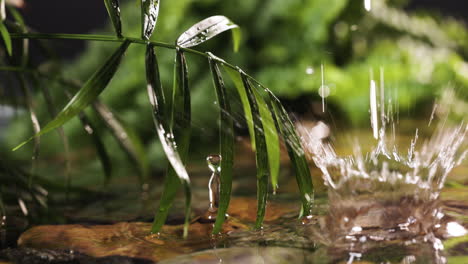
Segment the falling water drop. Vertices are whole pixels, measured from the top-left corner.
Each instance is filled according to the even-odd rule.
[[[366,11],[370,12],[372,8],[372,1],[370,0],[364,0],[364,6],[366,10]]]
[[[378,139],[378,126],[377,107],[377,101],[376,88],[376,84],[372,77],[371,76],[370,85],[370,100],[371,120],[371,124],[373,131],[373,135],[375,139]]]
[[[221,155],[210,155],[206,158],[209,169],[211,170],[212,174],[209,181],[208,185],[209,191],[209,198],[208,219],[214,219],[218,208],[219,202],[219,188],[220,182],[221,162],[222,158]]]
[[[330,90],[327,88],[329,87],[325,88],[324,79],[324,66],[325,65],[321,64],[321,86],[319,92],[320,97],[321,95],[322,101],[322,112],[325,112],[325,89],[326,89]]]
[[[305,71],[306,74],[308,75],[312,75],[314,72],[314,70],[312,66],[308,66]]]

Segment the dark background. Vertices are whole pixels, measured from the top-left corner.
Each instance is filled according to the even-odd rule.
[[[82,0],[78,1],[68,0],[40,0],[36,1],[28,1],[23,11],[26,23],[40,32],[47,33],[86,33],[94,29],[102,27],[107,21],[107,15],[103,1],[91,0]],[[432,10],[439,13],[461,19],[468,23],[468,19],[466,12],[468,9],[468,1],[464,0],[411,0],[407,8],[409,10],[417,10],[419,9]],[[84,48],[84,43],[77,41],[66,42],[65,47],[60,47],[61,55],[69,58],[74,56],[79,51]]]

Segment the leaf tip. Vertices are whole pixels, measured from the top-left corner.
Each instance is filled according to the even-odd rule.
[[[29,139],[21,143],[12,149],[13,152],[19,149],[29,142],[32,138],[29,138]]]

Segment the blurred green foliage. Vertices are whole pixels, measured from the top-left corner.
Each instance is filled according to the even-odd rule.
[[[371,11],[364,10],[363,1],[347,0],[240,0],[236,1],[202,0],[197,1],[181,0],[162,1],[157,28],[151,40],[167,42],[173,41],[187,28],[208,16],[223,14],[242,27],[243,38],[239,53],[231,52],[230,34],[224,34],[196,48],[202,51],[210,51],[229,62],[241,66],[246,72],[255,77],[281,98],[294,99],[302,96],[319,100],[318,92],[321,85],[321,64],[324,64],[324,80],[330,94],[326,99],[327,103],[338,108],[343,115],[338,117],[355,125],[367,125],[369,104],[368,93],[371,72],[378,83],[380,67],[384,70],[386,95],[399,105],[400,111],[415,110],[427,106],[448,87],[455,88],[458,100],[467,96],[468,78],[468,31],[463,24],[450,18],[442,18],[422,12],[418,14],[409,14],[403,10],[405,1],[390,1],[374,0]],[[144,72],[144,45],[131,45],[117,73],[101,97],[121,118],[142,136],[153,166],[164,168],[164,156],[153,128],[150,106],[148,102]],[[207,60],[188,54],[189,77],[191,85],[195,151],[194,155],[205,155],[197,150],[197,146],[210,145],[216,135],[217,108]],[[39,66],[53,73],[62,72],[65,78],[84,81],[91,75],[116,47],[113,43],[89,42],[86,51],[75,60],[59,68],[52,62]],[[140,9],[137,1],[127,1],[122,4],[122,27],[124,36],[140,37]],[[27,118],[22,114],[10,127],[6,145],[14,146],[32,134]],[[174,58],[173,51],[159,47],[157,51],[163,85],[168,90],[172,85],[172,65]],[[66,134],[71,138],[72,148],[81,149],[88,141],[79,122],[75,120],[65,126]],[[55,135],[46,135],[43,140],[43,154],[61,152],[60,142]],[[61,84],[46,82],[54,94],[54,99],[61,107],[67,102]],[[38,96],[36,105],[39,109],[42,124],[48,120],[42,97]],[[117,146],[107,134],[106,140],[110,153],[119,153]],[[114,34],[110,22],[104,31],[110,35]],[[244,123],[240,114],[234,116],[236,123]],[[240,103],[234,104],[236,111],[242,111]],[[31,151],[25,148],[22,153],[30,156]]]

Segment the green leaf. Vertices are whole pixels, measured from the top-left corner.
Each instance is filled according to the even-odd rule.
[[[113,136],[124,150],[129,157],[140,171],[140,182],[142,185],[146,181],[149,171],[149,165],[147,159],[146,152],[144,146],[136,132],[129,126],[125,124],[122,120],[119,120],[117,116],[105,105],[98,100],[93,103],[93,108],[104,122],[109,129]]]
[[[158,65],[156,55],[155,56],[153,45],[148,45],[146,53],[146,65],[147,91],[153,111],[153,118],[156,129],[167,158],[177,174],[180,178],[188,181],[189,177],[184,165],[177,151],[177,146],[174,140],[174,135],[170,129],[168,119],[166,115],[164,115],[164,95],[160,78]]]
[[[223,64],[225,71],[226,71],[233,82],[235,86],[241,100],[242,105],[246,122],[248,127],[249,133],[251,140],[252,149],[255,151],[255,136],[254,127],[251,109],[250,106],[249,101],[246,94],[239,71],[233,69]]]
[[[221,169],[220,180],[220,197],[217,215],[213,230],[213,234],[218,234],[221,230],[229,204],[230,200],[232,185],[232,174],[234,154],[234,132],[232,114],[225,85],[219,68],[212,54],[208,53],[210,55],[209,59],[209,63],[212,75],[214,85],[220,110],[220,123],[219,127],[220,139]]]
[[[104,0],[105,5],[110,18],[115,30],[116,34],[119,38],[122,37],[122,27],[120,17],[120,13],[119,0]]]
[[[7,52],[10,57],[12,54],[12,44],[9,32],[8,31],[8,30],[3,22],[4,21],[0,21],[0,33],[2,36]]]
[[[268,157],[268,161],[270,172],[271,183],[274,191],[275,192],[278,186],[278,180],[280,165],[280,153],[278,132],[276,128],[275,122],[272,115],[271,107],[266,103],[264,99],[256,89],[253,89],[259,108],[260,115],[262,123],[265,136]]]
[[[259,101],[260,96],[252,87],[246,75],[242,72],[240,72],[243,84],[245,88],[248,97],[252,112],[253,120],[255,126],[256,158],[257,170],[256,174],[257,178],[257,217],[255,227],[260,229],[265,215],[268,190],[268,182],[269,170],[266,140],[261,116],[260,114]]]
[[[260,114],[262,121],[264,127],[267,147],[271,182],[274,191],[277,189],[278,183],[278,178],[280,166],[280,160],[279,139],[272,113],[269,108],[263,97],[259,94],[257,98],[259,106]],[[248,126],[252,147],[255,152],[255,136],[251,110],[249,102],[239,71],[233,69],[227,66],[223,66],[233,82],[237,90],[243,106],[246,122]]]
[[[176,55],[174,73],[174,82],[172,99],[171,120],[170,124],[174,139],[176,150],[179,154],[181,162],[185,164],[187,159],[191,133],[191,115],[190,92],[188,86],[188,71],[185,56],[181,50],[177,48]],[[176,192],[181,182],[183,186],[185,194],[185,212],[184,237],[187,237],[191,210],[191,193],[190,180],[187,173],[181,173],[179,174],[175,171],[181,171],[180,166],[174,167],[171,162],[171,166],[169,169],[166,177],[165,186],[161,199],[158,211],[156,213],[151,232],[155,233],[159,232],[167,217],[168,211],[174,200]],[[157,91],[163,89],[159,85],[156,76],[155,67],[150,65],[156,61],[149,53],[147,57],[147,73],[151,75],[149,81],[153,81]],[[160,111],[166,107],[158,107]],[[179,183],[176,179],[178,175]]]
[[[184,48],[188,48],[196,46],[206,41],[227,30],[232,29],[233,35],[234,51],[237,51],[238,49],[241,37],[239,26],[235,24],[225,16],[212,16],[201,21],[195,24],[183,33],[177,40],[177,45]]]
[[[141,0],[141,15],[142,35],[142,39],[146,40],[150,39],[156,25],[158,17],[159,11],[159,1],[161,0]]]
[[[120,46],[110,57],[99,70],[94,73],[77,93],[69,102],[60,113],[39,132],[13,149],[15,151],[34,138],[49,132],[54,129],[61,126],[82,111],[97,98],[100,93],[104,90],[114,75],[118,68],[123,55],[130,44],[129,40],[125,40]]]
[[[146,68],[147,90],[149,98],[153,111],[153,119],[159,139],[163,147],[163,149],[172,167],[169,171],[165,184],[163,196],[158,213],[155,217],[155,221],[153,224],[152,232],[158,232],[166,219],[168,210],[172,203],[180,184],[179,178],[180,179],[185,182],[189,182],[189,177],[181,157],[179,154],[174,135],[169,125],[170,124],[168,116],[164,114],[165,106],[165,98],[161,83],[157,58],[154,52],[154,48],[151,44],[147,46],[145,64],[146,62]],[[186,159],[187,151],[184,151],[184,159]]]
[[[270,90],[266,90],[269,94],[272,108],[275,116],[276,124],[278,126],[284,142],[287,148],[289,157],[291,161],[296,177],[297,182],[301,193],[301,198],[303,206],[301,212],[304,214],[309,215],[311,212],[314,196],[314,189],[304,151],[297,135],[293,124],[284,108],[281,104],[278,98],[273,95]]]

